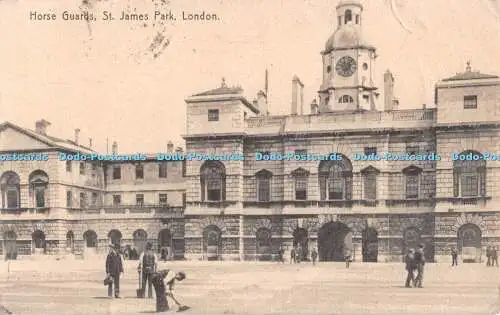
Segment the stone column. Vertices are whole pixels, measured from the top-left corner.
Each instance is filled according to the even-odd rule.
[[[244,259],[244,217],[245,216],[241,215],[239,217],[239,257],[240,261],[243,261]]]

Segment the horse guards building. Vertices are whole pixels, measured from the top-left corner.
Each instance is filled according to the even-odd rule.
[[[383,111],[374,106],[379,96],[373,80],[376,49],[363,38],[362,4],[354,0],[343,0],[337,6],[336,29],[321,53],[323,61],[323,80],[316,99],[310,105],[310,114],[304,114],[303,85],[297,76],[292,81],[291,114],[278,116],[269,114],[266,91],[259,91],[255,100],[247,101],[240,87],[228,87],[223,80],[219,88],[187,97],[186,153],[221,155],[242,151],[245,160],[210,160],[158,161],[153,154],[143,161],[61,161],[58,154],[92,154],[92,143],[85,147],[79,143],[77,129],[73,140],[63,140],[47,135],[48,121],[39,120],[34,131],[7,122],[0,125],[0,150],[4,153],[48,153],[48,161],[0,161],[1,214],[0,221],[1,254],[8,259],[32,259],[46,257],[89,257],[106,253],[110,242],[136,247],[140,252],[148,240],[159,253],[163,249],[171,259],[267,260],[282,246],[287,249],[300,244],[306,251],[316,246],[320,261],[342,261],[345,248],[352,250],[354,261],[377,262],[401,261],[406,250],[423,242],[428,261],[448,261],[450,247],[457,247],[464,260],[483,261],[486,245],[500,245],[500,161],[482,157],[484,153],[500,153],[500,77],[472,71],[469,63],[464,71],[435,84],[435,107],[398,111],[398,102],[394,95],[394,78],[388,69],[384,76]],[[256,160],[256,153],[330,154],[341,158],[329,160]],[[376,159],[386,153],[411,156],[415,159]],[[170,142],[164,151],[184,153]],[[357,153],[372,157],[368,159],[354,159]],[[462,159],[452,160],[455,154],[462,154]],[[112,152],[119,152],[115,142]]]

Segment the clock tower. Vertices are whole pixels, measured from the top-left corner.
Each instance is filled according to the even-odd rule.
[[[373,76],[376,53],[375,47],[366,42],[362,32],[363,21],[362,17],[363,7],[359,0],[341,0],[336,8],[336,30],[326,43],[325,50],[321,53],[323,61],[323,79],[319,92],[319,112],[325,112],[351,110],[375,110],[375,101],[374,96],[377,89],[374,85]]]

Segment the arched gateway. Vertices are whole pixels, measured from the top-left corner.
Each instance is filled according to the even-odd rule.
[[[352,256],[352,234],[349,228],[344,224],[340,222],[335,222],[331,221],[331,222],[324,224],[318,232],[318,252],[320,261],[344,261],[346,252],[350,252]]]

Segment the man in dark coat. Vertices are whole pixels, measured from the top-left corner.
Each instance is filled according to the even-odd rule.
[[[290,263],[295,263],[296,261],[296,252],[295,247],[292,247],[290,253]]]
[[[407,253],[405,257],[405,268],[407,271],[407,276],[405,284],[405,287],[410,288],[415,282],[414,272],[416,268],[415,259],[415,252],[413,248],[410,248]]]
[[[141,285],[141,298],[145,298],[146,284],[147,282],[148,286],[148,298],[152,298],[152,276],[155,271],[156,273],[157,265],[157,260],[156,256],[152,250],[152,243],[147,243],[145,252],[141,253],[139,260],[138,271],[142,278]]]
[[[311,252],[311,258],[313,265],[315,265],[318,255],[318,251],[317,253],[316,248],[313,248]]]
[[[420,244],[419,247],[415,253],[415,254],[414,258],[417,269],[417,276],[415,280],[415,287],[422,288],[425,261],[424,244]]]
[[[107,256],[106,263],[106,270],[107,276],[112,278],[114,280],[108,286],[108,297],[111,298],[113,297],[113,285],[114,287],[114,294],[115,298],[120,298],[119,294],[120,288],[120,275],[124,273],[123,264],[123,259],[120,253],[119,254],[120,248],[120,244],[115,244],[110,246],[110,251]]]
[[[495,266],[495,264],[498,268],[498,255],[497,251],[496,246],[492,246],[491,251],[491,266]]]
[[[456,248],[454,247],[452,247],[451,250],[452,262],[452,266],[458,266],[458,252]]]
[[[486,250],[487,264],[486,264],[488,267],[492,265],[491,260],[492,256],[491,247],[489,246],[487,246]]]

